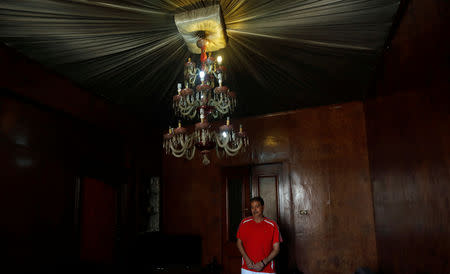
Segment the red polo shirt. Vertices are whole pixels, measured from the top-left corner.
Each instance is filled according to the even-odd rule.
[[[270,254],[273,249],[273,244],[283,241],[277,225],[275,221],[264,217],[262,221],[258,223],[254,221],[253,217],[248,217],[241,221],[237,234],[237,238],[241,240],[246,253],[253,262],[257,263],[266,258]],[[266,265],[266,266],[261,272],[274,273],[275,266],[273,260]],[[254,271],[248,268],[244,260],[242,260],[242,268],[247,270]]]

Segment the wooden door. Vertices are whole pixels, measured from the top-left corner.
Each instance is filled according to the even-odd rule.
[[[261,196],[264,201],[264,216],[277,222],[283,241],[280,253],[275,260],[277,273],[282,274],[295,269],[295,244],[293,240],[294,226],[293,220],[292,193],[288,176],[288,167],[287,163],[277,163],[273,164],[266,164],[253,166],[251,170],[251,179],[252,197]]]
[[[236,234],[241,220],[246,217],[251,215],[250,205],[249,202],[251,194],[250,183],[250,171],[249,167],[234,167],[232,168],[225,168],[222,170],[224,179],[223,181],[222,194],[224,192],[222,204],[223,211],[222,218],[223,229],[222,230],[222,248],[223,246],[222,260],[224,267],[224,274],[239,274],[241,265],[241,256],[236,245]]]

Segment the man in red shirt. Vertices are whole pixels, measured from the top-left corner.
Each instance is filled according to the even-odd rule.
[[[276,222],[263,216],[264,206],[264,200],[260,197],[255,197],[250,199],[251,205],[252,217],[244,218],[241,222],[237,234],[237,246],[242,256],[241,274],[264,273],[275,273],[275,266],[273,260],[278,254],[280,249],[280,243],[282,239]]]

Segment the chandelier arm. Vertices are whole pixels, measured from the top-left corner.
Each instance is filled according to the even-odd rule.
[[[171,142],[170,147],[171,153],[176,157],[182,157],[184,154],[186,150],[185,146],[180,149],[175,149],[172,143]],[[177,155],[182,155],[180,156],[175,156]]]
[[[238,154],[240,152],[238,151],[231,151],[230,152],[229,147],[226,146],[223,148],[226,155],[232,157]]]
[[[184,138],[178,136],[178,140],[181,145],[182,148],[185,149],[187,148],[186,143],[184,139]]]
[[[192,108],[186,111],[181,113],[184,116],[193,118],[194,117],[196,113],[195,108]]]
[[[192,106],[196,106],[195,96],[191,94],[190,96],[189,94],[189,105]]]
[[[177,138],[181,146],[181,149],[176,149],[174,146],[174,141],[172,138],[172,141],[170,143],[170,147],[173,152],[178,154],[183,153],[187,150],[186,149],[192,146],[192,138],[189,136],[187,136],[185,141],[184,138]]]
[[[221,105],[219,108],[223,111],[226,112],[231,111],[231,105],[229,104],[225,105]]]
[[[216,146],[216,153],[219,159],[225,158],[223,157],[227,154],[226,153],[224,150],[220,150],[218,146]]]
[[[197,113],[195,110],[193,111],[192,112],[188,117],[189,119],[193,119],[196,115]]]
[[[220,108],[225,109],[229,108],[231,105],[229,101],[227,100],[225,101],[224,101],[218,105]]]
[[[172,155],[173,154],[176,157],[181,157],[186,156],[186,158],[190,158],[189,157],[192,159],[193,155],[189,156],[189,149],[192,147],[193,147],[193,153],[195,153],[195,146],[192,146],[192,142],[193,139],[189,137],[185,140],[184,144],[180,150],[173,149]],[[173,148],[173,146],[171,147]]]
[[[221,159],[221,155],[220,155],[218,146],[216,146],[216,154],[219,159]]]
[[[226,114],[228,108],[231,108],[231,104],[230,104],[229,100],[219,99],[221,100],[212,100],[214,101],[214,105],[222,114]]]
[[[222,142],[220,139],[222,139],[218,136],[220,136],[220,134],[216,134],[216,142],[219,147],[224,148],[224,146],[226,146],[228,144],[229,140],[229,136],[227,135],[228,136],[224,138],[226,139]]]
[[[226,114],[228,111],[227,112],[227,107],[223,108],[220,106],[216,106],[216,110],[222,114]]]
[[[238,146],[235,148],[234,149],[229,146],[228,145],[228,144],[225,146],[224,147],[225,150],[233,153],[238,153],[240,149],[241,149],[243,144],[242,140],[241,140],[239,141],[238,142]]]
[[[172,152],[171,154],[175,157],[180,158],[184,156],[185,154],[185,150],[181,151],[183,152],[178,152],[172,151]]]
[[[220,97],[218,101],[219,104],[224,104],[224,103],[229,101],[229,97],[224,95],[220,96],[218,97]]]
[[[195,155],[195,152],[196,148],[194,145],[191,151],[191,152],[190,154],[188,150],[186,154],[186,159],[191,160],[192,160]]]
[[[180,112],[182,116],[186,116],[191,117],[192,115],[192,119],[194,117],[196,112],[192,110],[195,110],[196,109],[192,106],[188,108],[180,109]],[[190,113],[194,113],[194,115],[193,115]]]
[[[184,152],[183,154],[178,154],[172,153],[173,156],[177,158],[181,158],[184,156]]]
[[[225,149],[226,154],[231,157],[232,157],[236,156],[239,152],[240,151],[234,152],[230,152]]]
[[[182,105],[179,107],[180,111],[189,111],[196,105],[194,104],[185,104],[187,105]]]

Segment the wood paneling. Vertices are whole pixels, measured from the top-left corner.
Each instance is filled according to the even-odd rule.
[[[377,95],[388,95],[367,102],[366,117],[371,176],[373,187],[377,245],[380,269],[385,273],[450,273],[450,219],[449,215],[450,171],[450,120],[449,116],[450,104],[449,84],[450,66],[450,37],[447,33],[450,26],[450,1],[410,0],[389,48],[384,55],[384,65],[376,86]]]
[[[152,128],[142,126],[149,124],[141,120],[136,116],[131,114],[123,109],[119,106],[111,103],[106,100],[87,91],[83,90],[67,79],[46,69],[40,64],[20,54],[12,49],[0,43],[0,59],[1,63],[0,70],[0,87],[5,88],[37,104],[43,105],[68,114],[79,119],[100,127],[135,137],[139,134],[153,135],[148,129]]]
[[[207,168],[202,167],[201,160],[188,162],[183,159],[174,159],[166,157],[163,159],[162,196],[163,208],[162,206],[163,232],[171,234],[187,234],[200,235],[202,239],[202,262],[205,264],[211,262],[214,257],[221,260],[221,247],[222,237],[221,214],[222,208],[220,167],[213,165]]]
[[[397,28],[393,33],[393,37],[384,53],[383,59],[383,63],[379,68],[378,79],[376,93],[380,96],[388,95],[399,92],[406,92],[417,89],[418,87],[427,88],[437,83],[448,83],[448,76],[450,72],[450,36],[446,34],[450,28],[450,2],[442,0],[433,1],[425,0],[405,0],[405,10]]]
[[[202,236],[204,249],[203,262],[208,263],[215,257],[221,258],[220,221],[221,210],[218,203],[221,199],[220,184],[221,179],[220,172],[221,167],[281,162],[285,163],[287,186],[286,194],[280,202],[280,211],[283,223],[288,225],[287,233],[292,235],[283,235],[287,240],[285,245],[296,245],[294,261],[298,268],[306,273],[351,273],[361,266],[369,266],[375,269],[377,263],[371,191],[363,107],[362,103],[349,103],[341,105],[315,108],[280,114],[242,119],[235,124],[242,123],[249,134],[251,146],[247,153],[238,157],[222,161],[213,156],[211,166],[203,167],[200,159],[188,160],[164,156],[163,161],[164,205],[163,209],[164,231],[171,233],[197,234]],[[308,209],[309,215],[300,215],[299,210]]]
[[[450,114],[449,110],[450,98],[448,91],[441,90],[435,91],[429,89],[424,92],[408,93],[382,98],[368,102],[367,107],[368,140],[373,188],[379,263],[383,273],[450,273],[450,207],[449,203],[450,183]]]
[[[123,170],[123,141],[119,138],[91,126],[87,126],[66,115],[53,112],[22,101],[16,97],[7,95],[3,92],[0,96],[0,163],[1,167],[0,180],[2,188],[0,201],[2,250],[6,253],[2,256],[6,265],[16,265],[16,271],[20,272],[21,268],[33,266],[37,271],[44,267],[50,267],[71,262],[77,258],[77,244],[73,224],[74,218],[75,176],[90,175],[108,179],[121,174],[116,172]]]
[[[109,184],[129,183],[120,187],[121,195],[119,221],[120,225],[121,247],[126,248],[136,232],[142,219],[139,213],[139,181],[146,175],[160,175],[160,134],[136,118],[104,100],[74,86],[71,82],[48,71],[38,64],[1,44],[0,49],[0,171],[0,181],[2,189],[0,193],[0,217],[1,260],[3,269],[14,266],[10,273],[21,273],[29,268],[31,272],[38,273],[43,270],[50,272],[59,266],[76,262],[79,256],[79,245],[74,217],[75,199],[75,177],[85,175],[103,180]]]
[[[375,269],[377,265],[372,201],[369,173],[368,155],[366,145],[365,124],[362,103],[350,103],[339,106],[325,107],[300,111],[295,118],[291,149],[291,175],[294,205],[297,252],[298,263],[306,273],[353,273],[358,267],[365,266]],[[300,215],[300,210],[308,210],[308,215]]]

